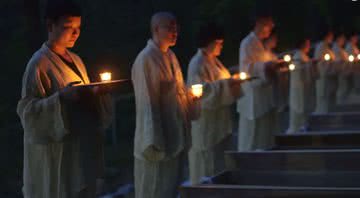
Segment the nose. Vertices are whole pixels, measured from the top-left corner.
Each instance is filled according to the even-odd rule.
[[[76,28],[74,29],[72,34],[76,36],[78,36],[80,33],[80,29],[78,28]]]

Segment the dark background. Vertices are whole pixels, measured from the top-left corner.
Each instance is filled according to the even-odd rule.
[[[196,35],[199,25],[210,21],[214,21],[223,25],[225,29],[225,44],[221,58],[224,64],[228,66],[238,65],[238,52],[240,41],[248,34],[252,27],[252,16],[255,10],[266,8],[272,11],[275,20],[279,41],[278,52],[293,49],[297,39],[308,36],[314,41],[318,40],[322,27],[329,25],[335,30],[360,30],[360,2],[354,2],[350,0],[227,0],[111,0],[77,0],[83,9],[82,31],[77,46],[73,50],[82,57],[90,72],[90,76],[94,78],[101,69],[105,68],[110,69],[115,74],[114,78],[130,78],[131,65],[139,51],[144,47],[149,36],[149,21],[152,14],[157,11],[171,11],[177,16],[181,28],[177,45],[173,48],[179,59],[185,75],[189,60],[196,51]],[[0,155],[2,159],[0,163],[0,197],[16,197],[21,195],[22,175],[22,150],[23,132],[16,113],[16,105],[20,95],[22,75],[28,60],[46,39],[46,31],[43,16],[44,10],[47,0],[0,0],[0,55],[1,65],[0,80],[2,91],[0,99]],[[107,191],[118,185],[132,181],[132,139],[135,125],[134,121],[135,115],[133,97],[119,98],[116,114],[117,123],[116,127],[118,144],[112,144],[111,134],[109,129],[106,145],[107,175]]]

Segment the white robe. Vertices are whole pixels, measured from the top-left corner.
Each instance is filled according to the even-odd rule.
[[[201,103],[201,109],[200,118],[192,123],[191,135],[192,137],[192,147],[189,153],[189,158],[190,180],[192,184],[196,184],[200,182],[202,176],[213,176],[215,173],[224,169],[224,149],[229,146],[226,141],[232,133],[232,122],[231,105],[236,99],[231,94],[227,79],[232,78],[229,72],[217,58],[209,58],[200,48],[191,60],[188,69],[188,78],[187,83],[189,87],[194,84],[204,84],[204,92]]]
[[[349,94],[349,90],[351,85],[351,64],[348,63],[348,53],[343,48],[339,46],[335,43],[333,46],[333,51],[335,55],[336,59],[335,60],[337,64],[336,65],[338,72],[338,86],[336,94],[336,100],[337,104],[344,104]]]
[[[175,55],[170,49],[164,54],[153,41],[149,40],[146,47],[140,52],[135,61],[132,70],[132,79],[134,87],[136,103],[136,125],[134,145],[135,167],[135,197],[140,198],[144,197],[151,198],[160,198],[164,197],[169,198],[175,196],[181,175],[178,171],[182,165],[181,154],[184,153],[189,144],[190,106],[192,103],[185,84],[184,84],[180,66]],[[160,167],[166,167],[166,171],[161,171]]]
[[[290,97],[289,103],[290,111],[289,128],[287,133],[294,133],[299,131],[306,123],[308,115],[315,110],[315,104],[316,100],[315,96],[316,92],[315,88],[316,72],[314,69],[317,65],[314,65],[310,62],[310,58],[304,53],[300,50],[297,50],[293,57],[296,69],[290,73]]]
[[[83,190],[95,191],[94,187],[97,179],[103,177],[103,144],[102,139],[104,130],[110,123],[111,107],[108,98],[99,97],[97,103],[93,103],[95,106],[85,106],[85,110],[80,108],[84,108],[83,104],[78,104],[71,106],[60,100],[59,91],[69,83],[75,81],[80,81],[85,84],[89,82],[85,66],[79,57],[70,51],[67,51],[81,74],[82,78],[78,75],[44,44],[34,55],[33,55],[26,68],[23,78],[21,99],[18,104],[17,111],[24,129],[24,173],[23,177],[24,181],[23,192],[25,198],[64,198],[79,197]],[[96,114],[89,115],[90,111],[86,111],[86,109],[95,109]]]
[[[353,63],[354,67],[354,72],[352,76],[352,90],[351,92],[358,95],[360,94],[360,64],[359,59],[357,62]],[[354,55],[355,59],[356,59],[358,54],[360,54],[360,52],[359,48],[355,45],[354,45],[350,42],[349,41],[346,45],[345,49],[349,55]]]
[[[336,63],[332,60],[335,60],[335,55],[331,49],[330,49],[329,45],[322,41],[318,43],[315,49],[315,53],[314,57],[319,61],[318,65],[317,65],[319,73],[319,78],[316,83],[316,94],[317,100],[315,113],[329,113],[331,106],[335,105],[336,101],[337,80],[336,69]],[[332,61],[324,61],[324,54],[329,54]]]
[[[265,71],[265,63],[272,60],[270,56],[268,56],[262,42],[258,39],[254,32],[251,32],[247,37],[243,39],[240,46],[239,62],[240,71],[246,72],[251,76],[258,76],[260,79],[245,83],[242,86],[245,95],[238,102],[237,109],[240,114],[238,144],[238,150],[243,151],[255,149],[262,149],[271,147],[273,144],[273,133],[275,132],[277,125],[273,119],[275,115],[274,107],[275,107],[273,99],[273,86],[267,81]]]

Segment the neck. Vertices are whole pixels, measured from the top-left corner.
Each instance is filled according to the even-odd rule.
[[[169,47],[169,46],[160,41],[159,39],[155,37],[156,38],[153,38],[154,43],[158,46],[161,51],[165,53],[168,51]]]
[[[201,49],[204,53],[204,54],[210,58],[214,58],[216,56],[214,54],[210,53],[208,49],[206,48],[201,48]]]
[[[259,40],[263,40],[264,39],[260,37],[261,35],[260,31],[258,31],[255,27],[254,31],[253,31]]]
[[[65,55],[66,53],[66,47],[63,47],[55,44],[55,43],[48,40],[46,43],[49,48],[57,54],[61,55]]]

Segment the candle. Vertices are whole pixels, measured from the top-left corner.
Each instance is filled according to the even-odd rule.
[[[106,82],[111,81],[111,73],[109,72],[103,72],[105,73],[100,73],[100,77],[102,82]]]
[[[240,72],[239,76],[241,80],[244,80],[248,78],[248,76],[246,72]]]
[[[355,58],[353,55],[349,55],[348,60],[350,61],[348,62],[353,62]]]
[[[331,57],[329,54],[325,54],[324,56],[324,60],[327,61],[328,61],[332,58]]]
[[[193,95],[199,98],[202,96],[203,92],[203,85],[201,84],[196,84],[191,86],[191,90]]]
[[[357,57],[358,60],[360,60],[360,54],[358,54]]]
[[[290,62],[291,60],[291,56],[287,54],[285,56],[284,54],[283,60],[286,62]]]
[[[294,65],[293,63],[289,65],[289,70],[291,71],[295,70],[296,67],[295,64]]]

